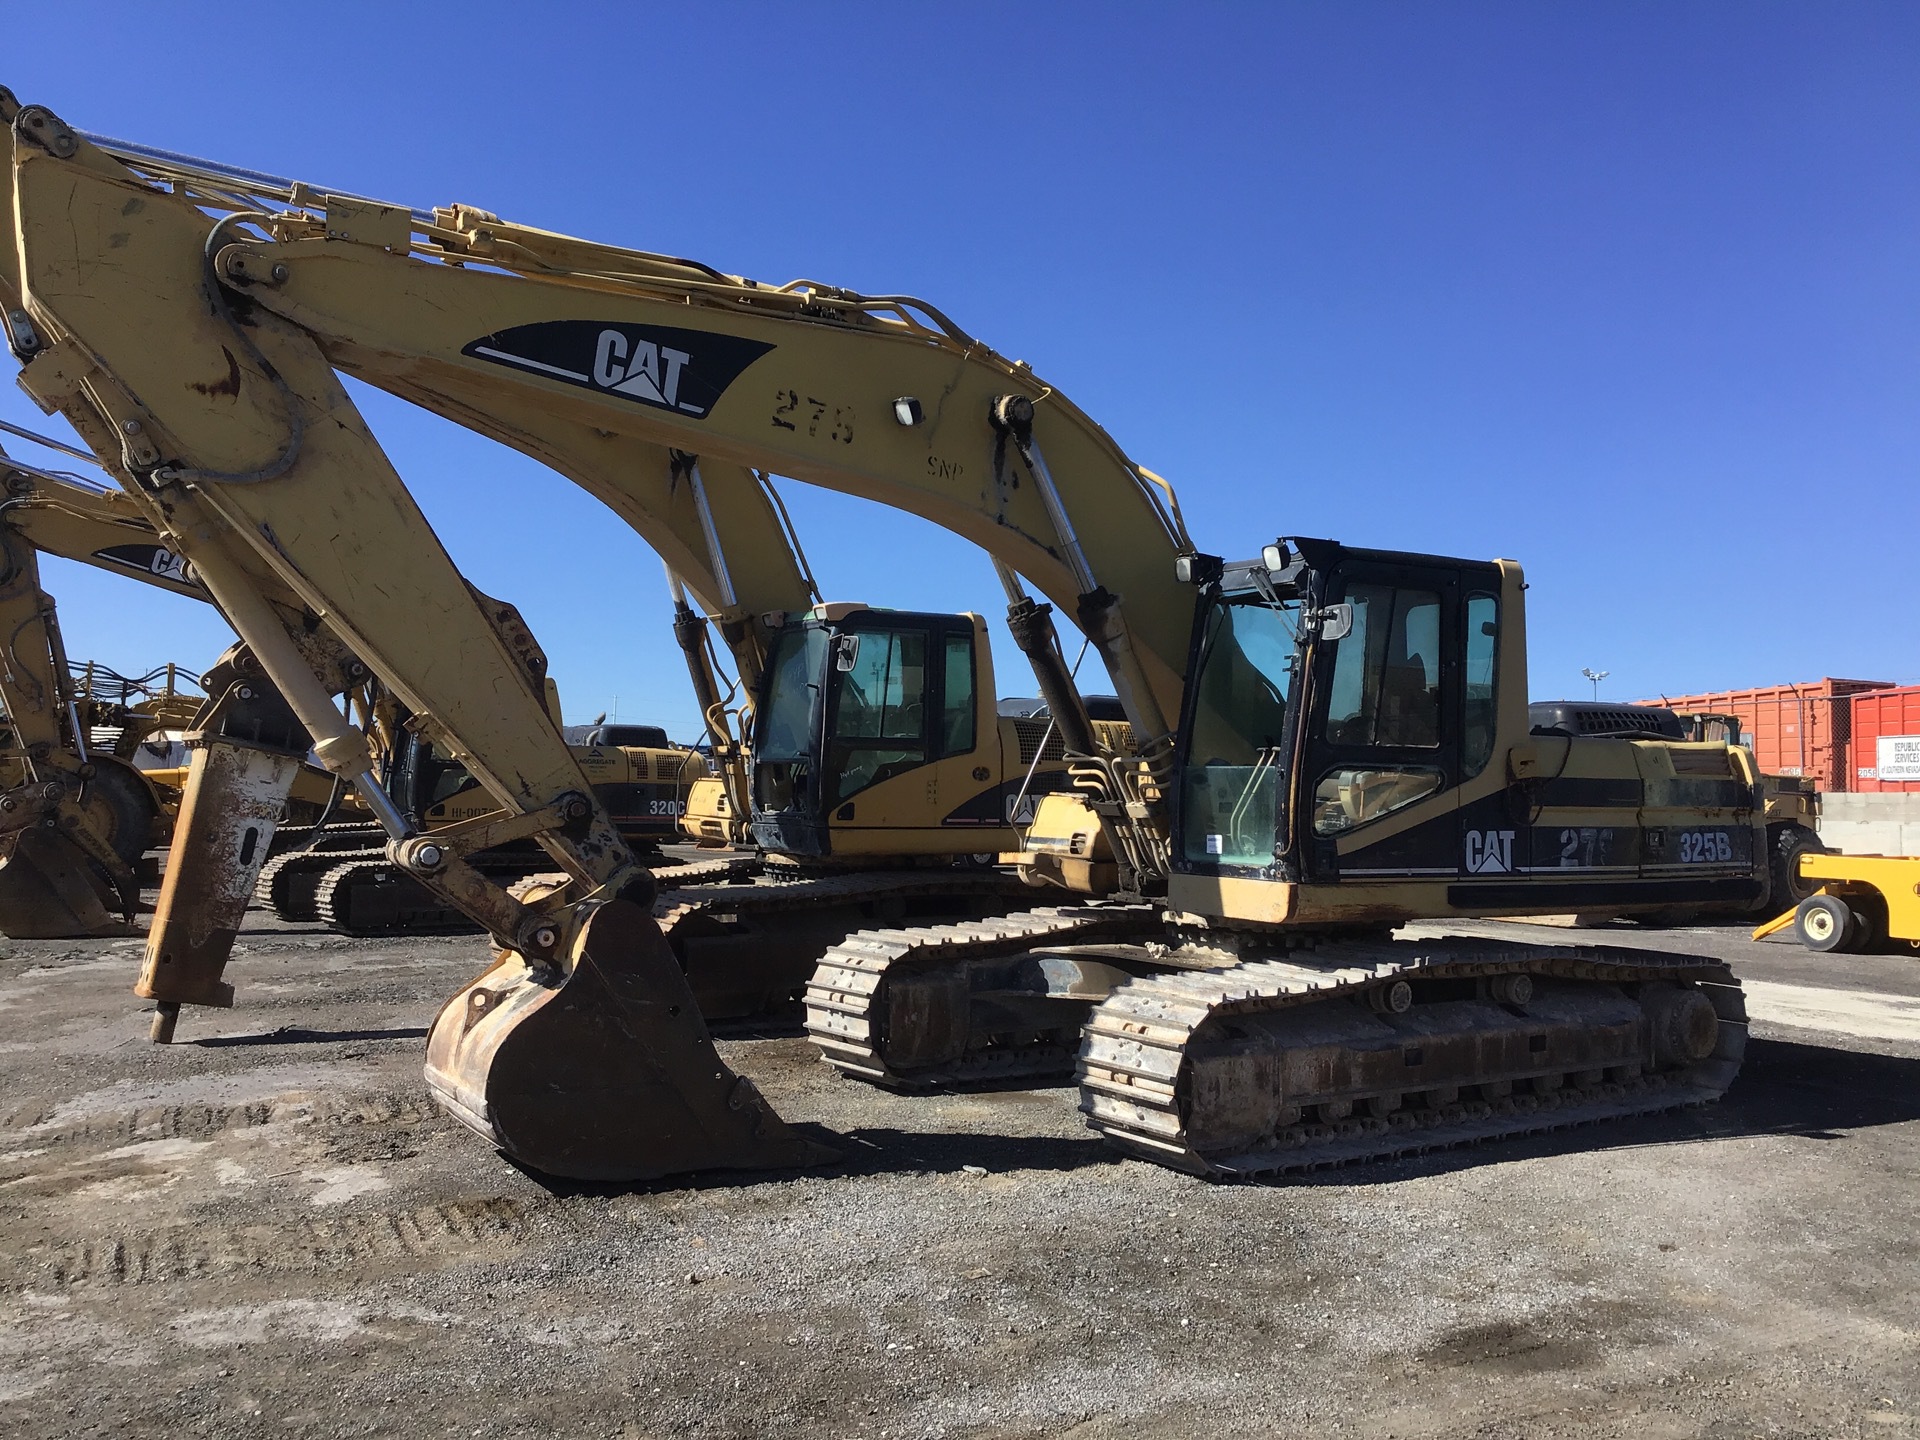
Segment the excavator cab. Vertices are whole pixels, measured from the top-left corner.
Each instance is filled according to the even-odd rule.
[[[1492,688],[1501,574],[1493,564],[1346,550],[1329,542],[1282,542],[1257,563],[1224,567],[1199,617],[1198,656],[1181,764],[1179,854],[1194,869],[1250,871],[1281,879],[1334,883],[1345,875],[1430,874],[1453,869],[1460,845],[1449,795],[1487,768],[1497,716]]]
[[[1532,729],[1527,712],[1522,583],[1517,565],[1347,548],[1330,541],[1280,541],[1253,563],[1188,562],[1200,588],[1193,673],[1178,744],[1174,859],[1176,900],[1203,879],[1227,918],[1383,924],[1433,914],[1500,914],[1562,902],[1570,909],[1617,906],[1659,896],[1692,903],[1731,898],[1754,887],[1755,814],[1751,779],[1725,744],[1572,736]],[[1244,881],[1283,882],[1286,893]]]
[[[960,854],[998,850],[1011,836],[1007,823],[1008,781],[984,625],[978,616],[922,614],[837,604],[818,607],[785,625],[774,642],[761,689],[752,739],[752,835],[768,851],[806,858],[884,854]]]

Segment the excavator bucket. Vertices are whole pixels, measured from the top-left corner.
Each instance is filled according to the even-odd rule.
[[[138,902],[135,870],[150,842],[158,804],[150,787],[130,766],[112,756],[96,756],[93,774],[84,787],[85,805],[78,811],[59,812],[0,841],[0,934],[19,939],[120,937],[136,933],[128,922]],[[117,879],[95,861],[60,823],[92,826],[125,866]]]
[[[121,902],[115,888],[79,848],[56,829],[38,825],[11,836],[0,864],[0,934],[19,939],[110,937],[132,935],[133,929],[110,910]]]
[[[459,992],[443,1008],[428,1037],[427,1083],[444,1107],[519,1163],[550,1176],[589,1181],[640,1181],[705,1170],[772,1170],[828,1163],[836,1153],[799,1135],[777,1116],[751,1083],[721,1062],[681,970],[652,916],[632,903],[613,901],[595,908],[578,935],[569,972],[551,979],[511,952]]]

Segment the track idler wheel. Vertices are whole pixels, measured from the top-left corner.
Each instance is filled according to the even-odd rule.
[[[650,914],[630,902],[610,901],[591,912],[574,943],[570,966],[563,970],[535,967],[511,953],[456,994],[441,1011],[429,1035],[426,1076],[436,1098],[454,1115],[528,1168],[557,1177],[593,1181],[641,1181],[708,1169],[767,1170],[827,1164],[836,1154],[787,1127],[746,1078],[736,1075],[720,1060],[678,963]]]
[[[1643,989],[1640,1002],[1649,1019],[1652,1056],[1657,1066],[1664,1069],[1679,1068],[1697,1063],[1713,1053],[1719,1038],[1719,1018],[1709,998],[1699,988],[1654,984]]]

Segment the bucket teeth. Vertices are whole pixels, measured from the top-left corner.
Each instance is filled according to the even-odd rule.
[[[511,956],[464,987],[442,1008],[428,1039],[427,1079],[435,1095],[453,1115],[484,1135],[515,1161],[547,1175],[585,1181],[638,1181],[707,1170],[777,1170],[829,1163],[836,1153],[791,1129],[748,1082],[721,1062],[681,970],[653,919],[633,904],[616,901],[598,907],[585,921],[565,974],[542,972]]]

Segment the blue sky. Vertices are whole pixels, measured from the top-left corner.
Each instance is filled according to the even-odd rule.
[[[1074,397],[1141,462],[1174,480],[1201,547],[1244,558],[1280,532],[1527,564],[1534,697],[1587,693],[1581,667],[1607,669],[1613,698],[1840,675],[1920,681],[1912,595],[1920,514],[1920,8],[1863,4],[640,6],[474,4],[260,5],[220,22],[202,5],[93,3],[10,13],[5,84],[83,128],[420,205],[464,200],[526,223],[698,259],[767,281],[806,276],[862,290],[919,294]],[[609,709],[692,736],[696,722],[655,557],[593,502],[538,465],[364,388],[363,408],[456,559],[479,586],[518,603],[552,656],[570,719]],[[986,557],[920,521],[790,483],[783,489],[829,596],[934,610],[1000,609]],[[126,668],[209,661],[225,636],[201,607],[71,565],[47,566],[74,654]],[[1030,693],[1030,677],[996,625],[1002,693]],[[49,425],[9,386],[0,419]]]

